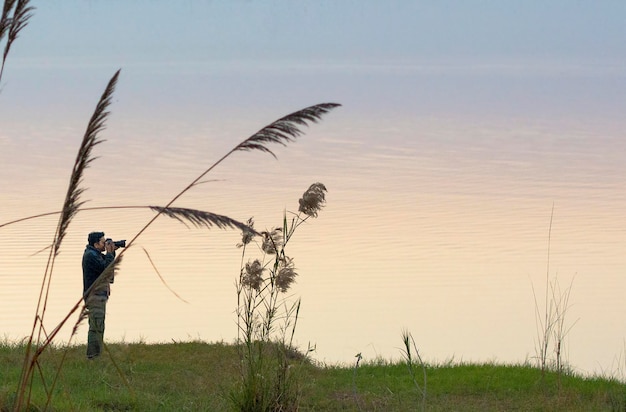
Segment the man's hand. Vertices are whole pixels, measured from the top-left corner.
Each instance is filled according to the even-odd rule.
[[[105,247],[106,252],[109,253],[113,253],[117,248],[114,244],[113,242],[106,242]]]

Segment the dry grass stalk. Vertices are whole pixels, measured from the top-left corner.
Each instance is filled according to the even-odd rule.
[[[543,376],[552,367],[557,371],[559,384],[565,368],[564,359],[564,341],[569,332],[576,322],[566,326],[566,315],[570,307],[569,301],[573,284],[573,278],[568,287],[563,291],[556,276],[550,281],[550,263],[551,235],[554,212],[553,204],[550,220],[548,238],[545,291],[543,313],[539,306],[534,286],[532,287],[535,304],[535,313],[537,332],[537,359]],[[549,354],[552,349],[555,357],[551,360]]]
[[[236,282],[237,306],[238,347],[241,364],[241,382],[240,389],[231,395],[234,408],[240,410],[297,410],[299,401],[299,383],[296,373],[290,370],[292,354],[297,352],[293,346],[293,341],[301,307],[300,298],[289,304],[290,297],[284,295],[289,291],[297,276],[293,259],[286,254],[286,247],[298,226],[311,217],[316,217],[325,202],[326,187],[320,183],[314,183],[304,193],[299,202],[299,211],[289,223],[285,211],[282,227],[276,227],[269,231],[261,231],[261,239],[256,243],[264,258],[251,260],[244,264],[247,246],[255,239],[249,230],[242,230],[242,242],[236,246],[242,248],[240,275]],[[252,218],[247,221],[250,228],[254,225]],[[304,359],[311,350],[310,345],[306,354],[300,358]]]

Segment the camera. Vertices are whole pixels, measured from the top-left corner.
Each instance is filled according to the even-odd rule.
[[[126,247],[126,240],[114,241],[113,242],[111,238],[107,238],[106,241],[107,243],[111,242],[117,247],[122,248]]]

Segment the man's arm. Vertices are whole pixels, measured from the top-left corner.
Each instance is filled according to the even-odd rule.
[[[102,273],[115,258],[115,252],[109,253],[105,255],[101,255],[94,251],[94,253],[89,253],[86,260],[85,264],[88,271],[90,273],[97,277]]]
[[[107,266],[114,261],[115,257],[115,251],[117,248],[114,244],[113,242],[107,242],[105,249],[107,253],[104,255],[104,259],[106,263],[105,269]],[[109,281],[109,283],[114,283],[114,273],[110,276]]]

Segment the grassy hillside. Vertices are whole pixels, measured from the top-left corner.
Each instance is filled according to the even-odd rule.
[[[423,373],[419,370],[415,382],[411,377],[406,364],[381,361],[345,367],[312,364],[294,356],[289,372],[300,376],[301,390],[300,411],[411,411],[416,410],[439,411],[623,411],[626,407],[626,385],[614,380],[581,377],[551,373],[542,378],[540,371],[534,367],[487,364],[467,364],[426,366],[426,396],[419,390],[424,388]],[[67,349],[53,348],[44,353],[41,372],[47,377],[46,384],[50,385],[57,365],[65,354],[64,365],[58,378],[49,410],[62,411],[219,411],[232,409],[229,397],[239,380],[237,347],[219,343],[188,342],[150,345],[140,343],[108,345],[109,353],[97,361],[86,361],[84,346]],[[23,346],[0,345],[0,404],[2,411],[10,410],[19,378],[24,350]],[[46,402],[40,379],[37,371],[32,392],[32,410],[43,410]]]

